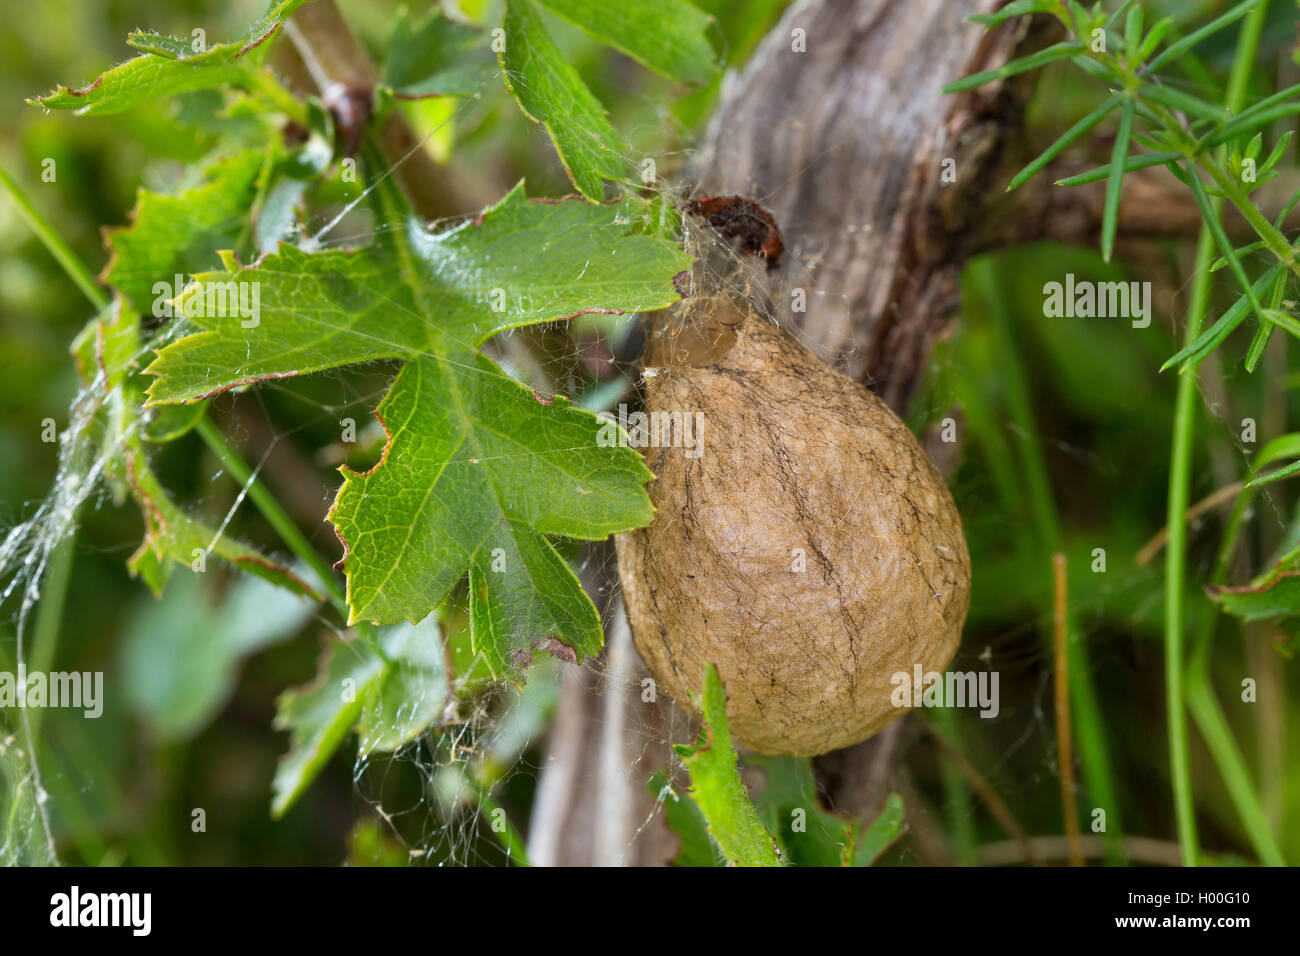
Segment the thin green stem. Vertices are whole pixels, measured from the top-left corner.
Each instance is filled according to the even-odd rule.
[[[1175,403],[1166,524],[1168,530],[1165,570],[1165,666],[1167,715],[1171,776],[1179,842],[1185,865],[1197,865],[1198,848],[1189,769],[1183,681],[1184,585],[1187,541],[1185,515],[1188,505],[1191,458],[1195,421],[1195,403],[1199,370],[1195,368],[1178,378]],[[1215,247],[1209,228],[1203,226],[1198,240],[1191,297],[1187,318],[1186,340],[1189,344],[1198,335],[1207,311],[1209,284],[1209,269]]]
[[[332,601],[342,615],[347,616],[346,595],[336,578],[333,570],[312,546],[274,496],[253,473],[251,468],[229,444],[217,426],[206,416],[200,419],[196,428],[201,438],[237,482],[247,488],[248,496],[291,551],[314,571],[329,594]]]
[[[1239,185],[1220,163],[1212,159],[1200,164],[1212,177],[1216,185],[1254,230],[1265,245],[1279,260],[1292,271],[1300,275],[1300,267],[1294,250],[1284,235],[1258,209],[1241,189]]]
[[[1195,422],[1198,371],[1194,369],[1179,377],[1175,402],[1168,499],[1165,580],[1165,664],[1171,780],[1179,840],[1185,865],[1194,866],[1200,862],[1190,770],[1186,716],[1184,644],[1187,550],[1186,514],[1190,491],[1190,475]],[[1268,6],[1263,2],[1251,9],[1242,27],[1225,98],[1225,107],[1233,113],[1240,112]],[[1188,344],[1198,336],[1208,311],[1211,264],[1215,246],[1212,229],[1204,223],[1199,234],[1185,334]],[[1209,164],[1216,181],[1223,172],[1224,152],[1222,147]],[[1220,216],[1223,202],[1215,196],[1209,205],[1212,216]]]
[[[1253,847],[1262,862],[1270,866],[1286,866],[1286,861],[1271,828],[1234,736],[1214,692],[1210,678],[1208,662],[1214,616],[1208,614],[1207,639],[1197,641],[1189,667],[1187,686],[1188,706],[1222,776],[1230,796]]]
[[[110,301],[109,296],[97,283],[95,278],[43,215],[38,212],[4,168],[0,166],[0,183],[17,207],[28,225],[67,274],[78,286],[92,304],[99,310],[106,308]]]

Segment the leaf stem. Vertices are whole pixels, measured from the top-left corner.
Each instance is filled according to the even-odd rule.
[[[338,583],[333,570],[311,545],[275,497],[253,473],[250,467],[229,444],[220,430],[208,417],[204,416],[198,422],[196,430],[207,446],[237,481],[248,489],[248,496],[291,551],[314,571],[328,592],[332,602],[346,620],[348,613],[345,592]]]

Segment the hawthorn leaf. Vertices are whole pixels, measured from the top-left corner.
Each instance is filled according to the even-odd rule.
[[[169,59],[205,64],[234,62],[261,46],[275,35],[284,20],[308,0],[271,0],[268,10],[258,21],[251,25],[243,39],[215,45],[200,44],[195,37],[179,38],[138,30],[129,35],[127,41],[133,48]]]
[[[726,694],[715,666],[711,663],[706,666],[705,686],[698,702],[703,717],[699,737],[694,745],[674,745],[675,750],[690,772],[692,785],[690,794],[707,820],[709,832],[731,865],[743,866],[782,866],[776,842],[761,821],[738,770],[738,758],[731,739],[726,711]]]
[[[905,829],[904,805],[901,796],[890,792],[879,814],[868,824],[857,832],[852,852],[852,865],[856,867],[865,867],[873,865],[884,851],[901,837]]]
[[[698,805],[687,795],[678,792],[668,780],[666,772],[661,770],[652,775],[648,783],[649,794],[663,807],[667,825],[679,837],[679,850],[670,865],[682,867],[711,867],[726,865],[726,859],[709,833],[707,822]]]
[[[602,0],[535,0],[539,5],[577,26],[595,39],[622,52],[663,76],[689,83],[703,83],[717,73],[716,57],[706,33],[714,23],[712,17],[684,0],[622,0],[614,5]]]
[[[1300,617],[1300,549],[1288,555],[1247,585],[1237,586],[1206,586],[1207,594],[1227,612],[1249,622]]]
[[[841,866],[853,843],[854,825],[852,820],[821,809],[809,760],[787,757],[746,756],[746,764],[762,768],[765,783],[755,802],[761,820],[773,835],[780,849],[782,861],[788,865],[807,866]]]
[[[550,38],[531,0],[506,0],[504,22],[505,44],[498,56],[505,84],[526,116],[545,127],[571,181],[584,196],[596,202],[603,198],[603,180],[626,180],[628,173],[624,144],[611,123],[604,108]]]
[[[388,47],[384,69],[384,85],[398,98],[413,99],[436,96],[472,96],[492,80],[497,68],[485,30],[477,26],[454,21],[437,9],[422,21],[412,24],[404,10],[398,15]]]
[[[142,578],[156,596],[161,593],[175,564],[192,571],[196,560],[206,561],[208,555],[219,557],[239,568],[305,597],[320,601],[320,595],[303,580],[287,568],[225,534],[190,516],[173,502],[150,467],[137,430],[121,435],[122,462],[132,494],[141,509],[145,523],[145,536],[139,548],[128,559],[127,566],[132,575]]]
[[[118,298],[102,315],[92,320],[73,342],[72,351],[78,371],[85,385],[102,378],[102,388],[93,392],[99,396],[90,427],[99,432],[98,442],[104,453],[104,477],[119,499],[129,493],[139,505],[145,522],[144,540],[126,564],[132,575],[142,578],[156,596],[160,595],[175,564],[191,569],[195,561],[213,555],[290,591],[317,601],[322,599],[312,587],[287,568],[192,517],[172,501],[151,468],[143,443],[148,427],[138,414],[143,397],[135,366],[140,347],[139,316]]]
[[[376,412],[389,437],[381,462],[365,474],[342,468],[345,480],[329,515],[343,543],[350,622],[420,622],[469,571],[472,642],[496,676],[520,671],[537,648],[573,658],[597,651],[602,639],[599,618],[575,576],[546,536],[594,540],[647,523],[653,512],[643,485],[652,476],[636,452],[618,442],[600,444],[601,420],[559,398],[545,403],[478,351],[483,342],[499,332],[592,311],[627,312],[661,308],[680,297],[673,280],[691,261],[675,244],[637,232],[646,203],[633,199],[611,205],[528,201],[521,184],[477,220],[432,234],[413,219],[360,251],[305,252],[286,244],[251,268],[226,257],[227,272],[202,274],[182,298],[183,313],[201,331],[166,346],[148,369],[150,403],[178,403],[207,397],[234,386],[378,359],[401,359],[405,363]],[[259,290],[259,318],[253,323],[238,310],[206,308],[211,290],[224,290],[225,301],[254,282]]]
[[[172,288],[175,276],[215,264],[211,249],[232,244],[247,217],[247,212],[253,202],[266,155],[256,150],[244,150],[213,162],[204,171],[204,182],[173,196],[139,189],[130,225],[106,230],[106,240],[112,255],[100,279],[118,289],[137,312],[158,314],[158,299],[153,290],[157,282]],[[168,302],[173,298],[174,292],[165,295]]]
[[[279,762],[272,783],[272,816],[279,819],[296,801],[320,772],[357,723],[367,702],[383,679],[385,668],[384,661],[372,646],[361,638],[335,644],[324,654],[320,675],[314,684],[285,691],[278,700],[274,728],[290,731],[290,750]]]
[[[27,101],[48,109],[75,109],[79,115],[108,115],[124,111],[165,96],[226,85],[249,86],[249,69],[261,68],[241,61],[250,51],[258,49],[278,31],[282,21],[306,0],[281,0],[272,3],[266,15],[257,21],[243,40],[196,49],[194,39],[181,39],[140,31],[130,34],[127,43],[144,53],[109,70],[82,89],[76,90],[60,85],[52,92]]]
[[[412,741],[440,719],[449,704],[450,686],[446,670],[443,643],[431,621],[416,625],[402,623],[390,628],[381,639],[387,659],[383,676],[365,705],[358,726],[360,755],[364,757],[373,752],[392,752]]]
[[[148,54],[127,61],[105,72],[84,88],[76,90],[60,85],[52,92],[27,101],[48,109],[77,110],[79,115],[107,115],[121,112],[166,96],[234,83],[240,77],[241,68],[232,64],[206,64],[198,65]]]
[[[415,739],[439,719],[447,706],[450,688],[444,664],[442,640],[435,626],[400,624],[378,636],[379,649],[362,638],[333,644],[323,655],[319,675],[313,684],[284,691],[277,703],[276,729],[291,731],[290,751],[280,760],[273,782],[272,816],[281,817],[301,795],[354,728],[358,733],[360,757],[379,751],[391,752]]]

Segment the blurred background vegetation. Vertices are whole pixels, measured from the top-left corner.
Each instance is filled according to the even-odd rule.
[[[967,425],[952,483],[975,569],[973,604],[955,669],[998,668],[1003,709],[996,720],[936,711],[933,725],[999,795],[1027,834],[1062,833],[1051,685],[1052,552],[1069,555],[1072,606],[1087,650],[1117,780],[1123,831],[1171,844],[1174,833],[1164,721],[1161,557],[1138,558],[1164,522],[1175,377],[1156,370],[1177,349],[1195,238],[1121,245],[1111,266],[1092,249],[1037,243],[973,262],[966,277],[962,320],[936,351],[924,392],[913,401],[911,424],[920,431],[953,414]],[[276,823],[268,816],[270,781],[287,736],[271,728],[278,694],[314,678],[323,629],[309,608],[258,582],[217,574],[175,576],[159,602],[124,567],[142,534],[138,509],[104,503],[85,511],[54,669],[106,672],[104,717],[92,721],[51,709],[41,728],[62,858],[85,863],[270,864],[406,863],[409,854],[377,821],[370,802],[413,807],[427,798],[420,760],[396,760],[355,777],[355,749],[346,746],[294,809]],[[131,54],[123,39],[136,26],[184,36],[201,24],[211,37],[236,36],[263,11],[260,0],[55,0],[12,7],[0,43],[0,162],[93,272],[106,262],[100,226],[125,224],[138,186],[161,188],[220,137],[195,96],[103,119],[44,113],[23,100],[61,83],[77,86]],[[20,523],[49,490],[57,446],[41,442],[41,420],[65,421],[77,384],[67,346],[89,317],[88,305],[6,200],[0,215],[0,525]],[[265,479],[324,556],[337,557],[337,543],[322,517],[336,486],[338,419],[351,415],[363,429],[389,372],[373,369],[304,379],[217,403],[215,417],[254,463],[265,458]],[[1212,664],[1216,685],[1287,860],[1300,861],[1300,768],[1300,687],[1273,631],[1224,619]],[[1257,375],[1240,369],[1238,337],[1204,365],[1191,499],[1196,502],[1241,478],[1254,451],[1298,420],[1287,341],[1277,334]],[[634,149],[675,159],[659,168],[660,177],[677,177],[716,100],[718,83],[688,94],[556,21],[554,31]],[[1009,837],[1003,825],[975,795],[960,765],[928,735],[914,733],[903,778],[910,832],[881,862],[979,862],[981,847]],[[522,176],[536,196],[570,192],[545,136],[498,89],[434,134],[432,148],[480,191],[465,211],[501,195]],[[1152,281],[1155,313],[1149,329],[1105,319],[1043,319],[1042,287],[1069,272],[1081,279]],[[556,668],[534,670],[527,705],[511,709],[518,730],[496,760],[511,769],[497,796],[515,821],[526,822]],[[156,466],[165,484],[188,508],[219,525],[239,490],[194,435],[162,447]],[[1193,776],[1204,847],[1216,861],[1253,858],[1220,777],[1193,730]],[[1044,145],[1097,104],[1095,84],[1067,65],[1043,73],[1029,115],[1029,136]],[[786,6],[772,0],[699,0],[718,20],[717,44],[737,68]],[[465,824],[452,841],[433,836],[422,812],[393,824],[427,861],[500,863],[503,856],[483,824]],[[1296,6],[1273,2],[1251,98],[1295,82]],[[1245,551],[1249,569],[1258,569],[1294,529],[1295,490],[1282,482],[1258,497]],[[347,20],[376,55],[386,40],[397,4],[342,0]],[[1191,580],[1204,582],[1219,545],[1224,508],[1205,511],[1191,526]],[[237,509],[227,531],[274,554],[283,548],[253,509]],[[1232,57],[1234,29],[1197,50],[1206,77],[1221,77]],[[1145,5],[1197,25],[1225,5],[1187,0]],[[438,128],[455,104],[433,100],[404,107],[421,133]],[[13,610],[0,614],[0,653],[13,661]],[[1259,681],[1259,703],[1239,704],[1242,676]],[[1192,629],[1210,605],[1193,592],[1187,611]],[[1241,443],[1243,417],[1258,421],[1258,443]],[[207,809],[207,833],[191,832],[193,807]],[[462,2],[468,17],[496,16],[488,4]],[[41,182],[41,161],[57,161],[57,183]],[[1092,574],[1095,548],[1105,548],[1106,571]]]

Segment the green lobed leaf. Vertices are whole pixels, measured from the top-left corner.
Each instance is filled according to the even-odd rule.
[[[284,692],[277,703],[276,728],[290,731],[290,751],[281,759],[273,781],[272,815],[279,818],[293,805],[355,728],[359,738],[359,756],[396,750],[414,740],[438,721],[447,705],[450,690],[441,636],[435,626],[400,624],[381,633],[377,647],[363,639],[334,643],[323,656],[316,682]]]
[[[243,150],[205,166],[202,183],[172,196],[139,189],[130,226],[108,229],[105,237],[112,256],[100,279],[121,291],[128,304],[138,312],[160,314],[159,306],[175,297],[174,276],[217,264],[210,250],[231,244],[243,225],[256,194],[259,176],[266,158],[259,150]],[[162,283],[164,300],[155,291],[156,283]]]
[[[1238,587],[1218,586],[1207,586],[1207,592],[1212,599],[1221,605],[1224,611],[1248,622],[1293,617],[1300,614],[1300,570],[1295,567],[1294,561],[1280,564],[1250,584]]]
[[[361,638],[333,645],[323,657],[320,675],[314,684],[285,691],[278,700],[274,728],[290,731],[290,751],[280,761],[272,782],[272,817],[279,818],[291,807],[316,777],[356,724],[367,701],[384,677],[384,663],[374,648]]]
[[[144,541],[126,563],[131,573],[142,578],[156,596],[161,594],[175,564],[191,570],[211,554],[288,590],[315,600],[321,599],[314,589],[290,570],[189,515],[172,501],[150,466],[144,446],[146,424],[140,418],[141,390],[136,374],[136,358],[140,351],[139,316],[116,298],[111,308],[89,323],[73,343],[72,350],[81,380],[87,384],[102,376],[104,385],[92,426],[98,430],[105,457],[104,476],[119,498],[129,492],[141,509],[145,525]]]
[[[782,862],[787,865],[840,867],[853,846],[854,820],[822,810],[809,760],[804,758],[747,756],[746,765],[762,768],[765,783],[755,801],[761,821],[777,841]]]
[[[411,742],[440,720],[449,702],[450,684],[446,670],[443,643],[431,621],[416,625],[401,623],[391,628],[380,638],[386,659],[383,675],[364,705],[358,726],[360,755],[365,756],[373,752],[392,752]]]
[[[419,98],[435,96],[471,96],[493,79],[497,69],[496,60],[490,49],[486,32],[477,26],[452,20],[436,9],[418,23],[412,23],[403,9],[395,22],[385,58],[383,82],[399,98]]]
[[[28,101],[49,109],[76,109],[80,115],[106,115],[120,112],[168,95],[244,82],[247,68],[240,60],[274,36],[284,19],[306,0],[281,0],[272,3],[267,13],[254,24],[244,39],[194,50],[194,41],[138,31],[127,37],[131,46],[144,51],[142,55],[115,66],[79,91],[60,85],[51,93]]]
[[[725,865],[726,860],[709,834],[707,822],[697,803],[687,795],[680,793],[670,784],[664,771],[658,771],[650,778],[648,789],[651,795],[663,805],[668,828],[678,835],[680,843],[678,852],[672,861],[672,865],[682,867],[709,867]]]
[[[612,4],[602,0],[535,0],[539,5],[574,24],[605,45],[615,48],[662,75],[688,83],[703,83],[717,73],[716,57],[706,35],[714,18],[684,0],[623,0]]]
[[[852,856],[852,866],[863,867],[873,865],[884,851],[900,838],[905,829],[904,805],[901,796],[892,792],[886,799],[884,806],[875,819],[857,834]]]
[[[506,0],[503,25],[505,33],[504,49],[497,55],[505,82],[524,114],[543,125],[550,136],[568,176],[578,190],[594,202],[603,198],[603,181],[626,179],[625,146],[602,106],[550,38],[531,0]]]
[[[756,801],[762,822],[777,838],[782,861],[788,865],[805,866],[870,866],[888,846],[898,839],[904,828],[903,803],[895,793],[889,796],[882,811],[872,820],[866,821],[841,816],[821,808],[809,760],[805,758],[775,757],[747,757],[746,764],[763,768],[766,784]]]
[[[538,647],[580,656],[598,651],[603,636],[595,609],[546,535],[594,540],[647,523],[653,513],[643,485],[652,476],[633,449],[599,445],[600,420],[559,397],[546,405],[477,350],[496,332],[591,311],[641,311],[663,307],[679,297],[672,280],[690,261],[673,243],[635,233],[645,202],[631,199],[617,205],[528,202],[520,185],[477,220],[431,235],[413,220],[361,251],[306,252],[286,245],[256,266],[201,276],[184,299],[202,301],[208,288],[258,282],[261,315],[254,329],[238,314],[186,315],[201,331],[165,347],[146,371],[157,377],[149,391],[151,402],[187,402],[242,384],[384,358],[406,361],[376,413],[390,437],[380,464],[364,474],[342,469],[346,479],[329,514],[344,544],[350,621],[417,622],[432,610],[469,570],[473,643],[496,674],[517,673]]]
[[[707,666],[702,697],[698,701],[703,717],[699,738],[694,745],[674,745],[675,750],[690,772],[692,784],[691,795],[707,819],[709,832],[731,865],[743,866],[780,866],[781,862],[775,841],[761,821],[738,771],[738,758],[732,743],[726,712],[726,694],[715,666],[710,662]]]
[[[168,58],[201,63],[229,63],[241,58],[273,37],[285,19],[308,0],[271,0],[267,12],[249,28],[244,38],[223,44],[205,45],[203,49],[196,49],[195,37],[178,38],[137,30],[128,37],[128,44],[139,50]]]

